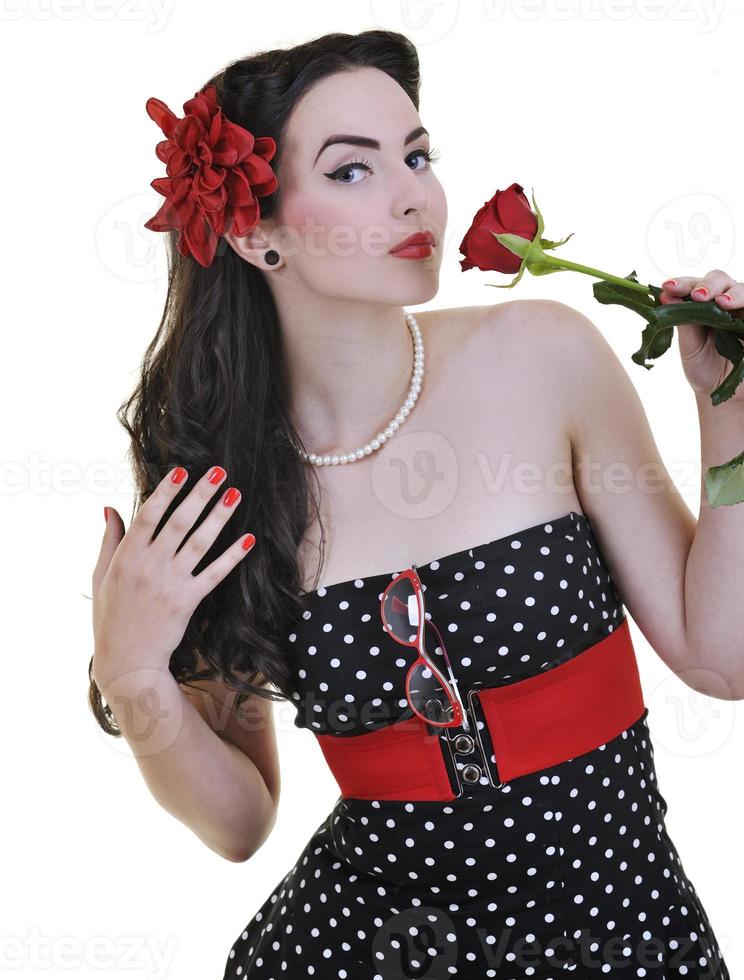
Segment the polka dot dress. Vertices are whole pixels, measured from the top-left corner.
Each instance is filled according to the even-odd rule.
[[[475,718],[481,743],[476,758],[445,752],[453,785],[463,791],[454,801],[371,800],[342,796],[230,948],[223,978],[385,980],[408,978],[555,978],[568,972],[580,977],[729,980],[729,973],[705,911],[665,826],[667,803],[658,788],[646,709],[638,720],[612,740],[587,753],[499,786],[498,765],[482,722]],[[472,688],[506,685],[556,667],[605,637],[624,621],[625,612],[584,513],[570,513],[417,567],[426,595],[426,613],[440,629],[463,699]],[[306,613],[286,643],[295,680],[296,725],[313,733],[354,737],[410,716],[403,687],[411,655],[383,630],[378,605],[391,573],[335,584],[305,595]],[[480,764],[481,779],[468,784],[460,778],[464,764]]]

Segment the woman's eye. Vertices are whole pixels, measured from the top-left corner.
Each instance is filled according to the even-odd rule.
[[[364,169],[373,172],[372,168],[366,160],[354,160],[338,169],[332,173],[326,175],[331,179],[343,183],[359,183],[360,181],[343,180],[342,177],[352,173],[357,169]]]
[[[357,169],[363,169],[373,173],[374,171],[369,162],[363,158],[360,160],[355,160],[339,168],[335,171],[326,175],[329,179],[348,184],[357,183],[363,182],[341,179],[346,175],[351,174]],[[419,157],[423,157],[428,165],[439,159],[440,155],[436,149],[428,150],[421,149],[412,152],[407,159]],[[421,171],[428,168],[420,167]]]
[[[414,151],[412,157],[421,156],[426,160],[427,164],[430,164],[436,161],[440,158],[440,153],[434,148],[428,151],[423,149]]]

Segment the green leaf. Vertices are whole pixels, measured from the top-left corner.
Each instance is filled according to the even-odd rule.
[[[540,239],[540,245],[544,251],[551,250],[559,247],[564,244],[572,237],[574,233],[570,233],[567,237],[560,241],[556,242],[551,241],[546,239]]]
[[[744,502],[744,451],[737,456],[723,464],[709,468],[704,475],[704,482],[707,498],[712,507],[735,504]]]
[[[491,232],[494,238],[504,247],[514,254],[521,258],[525,257],[529,250],[532,242],[522,236],[512,233],[501,233]]]
[[[596,299],[601,303],[622,305],[638,313],[649,321],[654,319],[653,310],[653,301],[645,296],[639,291],[630,288],[626,289],[617,284],[603,281],[593,283],[593,292]]]
[[[593,284],[593,289],[595,297],[601,302],[611,302],[615,301],[615,297],[627,297],[643,305],[652,307],[655,305],[654,298],[644,294],[640,290],[629,287],[625,288],[619,283],[602,280]],[[631,282],[638,283],[637,277],[635,271],[624,278]]]
[[[744,355],[744,346],[742,346],[742,339],[731,332],[715,330],[714,333],[716,346],[719,353],[734,364],[738,363]]]
[[[647,322],[639,349],[631,355],[634,362],[648,369],[654,366],[646,362],[659,357],[669,349],[673,338],[674,328],[677,324],[697,322],[713,327],[718,351],[740,368],[733,370],[711,396],[715,405],[729,398],[744,378],[744,340],[744,322],[736,319],[712,302],[702,303],[690,300],[674,304],[662,304],[659,299],[661,291],[658,287],[650,286],[650,295],[644,295],[641,291],[625,287],[615,282],[600,281],[593,283],[593,292],[596,299],[603,304],[621,305],[641,315]],[[638,282],[634,269],[626,279]]]
[[[533,240],[539,241],[541,239],[544,229],[544,221],[536,200],[534,192],[534,188],[532,188],[532,196],[533,206],[537,219],[537,228],[535,237]]]
[[[684,323],[700,323],[723,330],[739,336],[744,336],[744,321],[732,317],[730,313],[718,307],[714,301],[701,302],[686,299],[682,302],[663,305],[658,305],[655,309],[658,320],[668,326]]]
[[[495,288],[512,288],[519,282],[523,275],[525,270],[525,266],[523,264],[518,273],[515,277],[510,283],[504,284],[500,284],[486,283],[485,285],[494,287]]]
[[[646,363],[647,360],[653,360],[659,357],[669,349],[673,336],[673,329],[661,326],[657,322],[652,320],[643,330],[641,347],[631,355],[632,361],[650,370],[655,365]]]
[[[714,406],[715,406],[727,400],[733,395],[737,388],[744,378],[744,359],[740,359],[733,367],[720,386],[711,393],[711,399]]]

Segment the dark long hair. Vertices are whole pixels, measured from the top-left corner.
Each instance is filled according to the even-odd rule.
[[[165,232],[169,284],[160,326],[146,350],[137,387],[116,413],[132,440],[128,453],[137,488],[132,517],[173,465],[188,469],[188,480],[159,526],[212,464],[220,463],[242,495],[225,527],[195,570],[196,575],[247,530],[256,534],[255,547],[198,606],[170,660],[170,671],[179,683],[218,678],[237,692],[236,708],[252,693],[273,700],[291,699],[293,678],[282,644],[304,610],[298,552],[313,515],[321,530],[319,577],[325,548],[320,513],[320,486],[314,466],[302,461],[296,447],[306,448],[287,417],[288,394],[278,312],[263,271],[239,257],[223,238],[209,268],[177,252],[177,232]],[[298,100],[317,82],[339,72],[370,66],[382,70],[399,83],[418,110],[420,79],[417,50],[405,35],[385,30],[369,30],[357,34],[331,33],[287,49],[266,50],[232,62],[206,83],[216,85],[218,101],[228,119],[261,136],[272,136],[278,146],[271,164],[279,183],[273,195],[259,198],[261,219],[270,219],[280,206],[283,139],[289,118]],[[109,735],[122,735],[92,676],[92,657],[89,666],[89,704],[99,724]],[[308,481],[313,474],[319,496],[313,498]],[[216,493],[197,525],[222,495]]]

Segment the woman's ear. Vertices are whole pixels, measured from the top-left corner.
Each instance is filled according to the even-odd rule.
[[[222,237],[226,240],[232,249],[243,259],[255,265],[263,271],[272,267],[265,259],[265,253],[272,248],[271,241],[270,229],[259,224],[245,236],[238,236],[232,231],[225,232]]]

